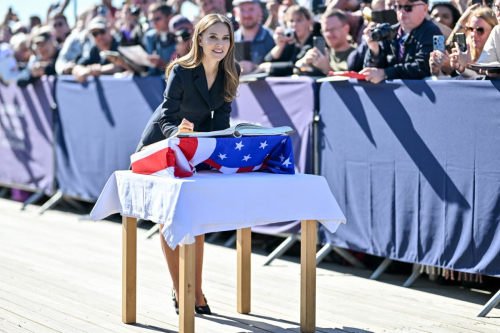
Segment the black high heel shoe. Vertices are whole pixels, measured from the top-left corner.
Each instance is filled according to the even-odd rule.
[[[175,292],[172,288],[172,293],[171,291],[172,297],[172,301],[173,301],[176,314],[179,315],[179,307],[175,294]]]
[[[207,300],[204,295],[205,304],[206,302],[207,304],[204,306],[196,306],[195,304],[195,312],[198,314],[208,315],[212,315],[212,313],[209,306],[208,306]]]

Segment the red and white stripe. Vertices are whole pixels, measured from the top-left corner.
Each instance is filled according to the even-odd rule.
[[[261,165],[238,168],[230,168],[222,166],[217,163],[210,158],[216,147],[216,138],[170,138],[154,144],[147,149],[131,155],[132,172],[141,174],[168,177],[189,177],[193,175],[194,166],[204,162],[225,174],[229,174],[253,171],[266,167],[267,158]]]

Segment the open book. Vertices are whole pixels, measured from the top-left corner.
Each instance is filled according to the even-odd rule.
[[[292,128],[288,126],[284,126],[273,128],[264,127],[257,125],[246,123],[241,123],[237,125],[224,130],[208,132],[178,132],[177,137],[209,137],[232,136],[236,137],[249,136],[268,136],[283,135],[287,135],[291,134],[295,132]]]

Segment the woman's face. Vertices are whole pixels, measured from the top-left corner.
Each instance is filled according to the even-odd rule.
[[[204,56],[217,61],[221,61],[227,54],[231,43],[229,27],[225,24],[220,22],[213,25],[205,30],[200,39],[200,46],[202,47]]]
[[[492,30],[492,28],[484,19],[473,16],[469,21],[469,24],[467,25],[468,35],[471,42],[471,46],[482,52],[482,50],[486,41]]]
[[[295,29],[295,32],[298,39],[306,38],[306,37],[310,35],[312,22],[311,21],[306,19],[304,15],[300,13],[293,13],[291,17],[291,20],[286,22],[288,28],[292,28]]]
[[[451,28],[452,30],[454,27],[453,20],[453,16],[452,12],[448,7],[444,6],[435,6],[430,14],[432,18],[434,18],[436,21],[441,23]]]

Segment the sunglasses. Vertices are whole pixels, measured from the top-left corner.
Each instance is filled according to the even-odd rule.
[[[396,11],[400,11],[403,10],[408,13],[412,12],[413,8],[413,7],[422,5],[426,5],[424,4],[420,4],[408,5],[404,5],[396,4],[392,6],[392,9]]]
[[[485,33],[485,29],[481,27],[477,28],[470,27],[466,27],[466,30],[471,33],[475,30],[478,35],[481,36]]]
[[[63,25],[63,23],[59,23],[61,22],[53,24],[54,29],[55,28],[62,27]]]
[[[100,35],[104,35],[106,31],[104,30],[98,30],[96,31],[95,31],[91,33],[94,38],[95,38]]]

